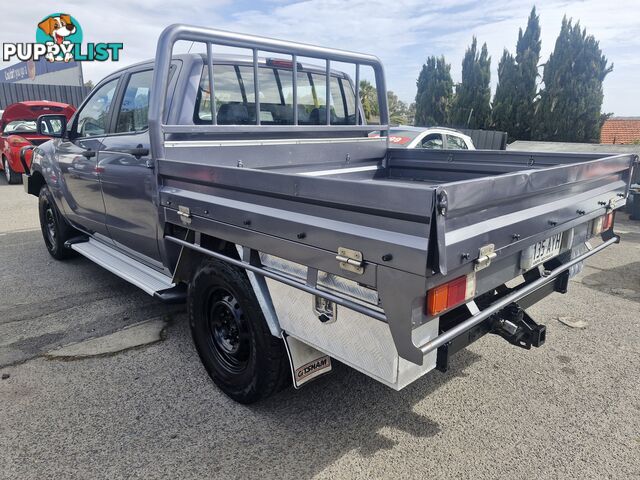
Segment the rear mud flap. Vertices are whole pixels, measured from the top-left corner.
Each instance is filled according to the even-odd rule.
[[[307,383],[323,375],[331,372],[332,368],[331,357],[303,342],[289,335],[283,334],[283,338],[291,367],[294,387],[298,389]]]

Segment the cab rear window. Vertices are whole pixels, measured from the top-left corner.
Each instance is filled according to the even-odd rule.
[[[250,125],[256,123],[256,110],[253,67],[249,66],[227,65],[214,65],[213,70],[216,113],[217,125]],[[266,125],[293,125],[293,87],[292,70],[288,69],[263,66],[258,69],[258,75],[260,110],[260,123]],[[297,74],[297,97],[298,125],[319,125],[326,124],[326,75],[319,73],[299,70]],[[332,75],[329,82],[330,92],[330,121],[332,125],[355,125],[355,101],[353,89],[348,79]],[[194,123],[207,124],[211,123],[211,101],[209,87],[208,68],[203,68],[194,115]]]

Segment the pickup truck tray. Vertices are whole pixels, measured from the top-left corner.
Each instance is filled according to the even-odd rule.
[[[239,168],[210,164],[202,150],[195,161],[160,159],[158,169],[162,182],[160,200],[168,223],[189,227],[263,253],[274,255],[320,271],[342,276],[378,292],[400,357],[420,364],[424,356],[410,338],[413,328],[430,320],[415,310],[427,290],[448,278],[472,271],[484,245],[494,244],[497,265],[508,263],[510,278],[517,275],[518,253],[539,240],[586,222],[624,204],[632,165],[637,160],[632,154],[606,157],[483,151],[467,152],[390,151],[387,157],[379,160],[326,168],[327,174],[318,174],[318,167],[300,168],[293,174],[291,164],[279,168]],[[364,269],[361,274],[343,269],[336,257],[340,248],[357,249],[362,255]],[[478,294],[495,287],[496,276],[478,277]],[[188,211],[188,222],[179,212]],[[443,183],[431,184],[432,177]]]

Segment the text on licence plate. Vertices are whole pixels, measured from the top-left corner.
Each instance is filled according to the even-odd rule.
[[[522,269],[529,270],[529,269],[542,263],[549,259],[558,255],[562,245],[562,233],[558,233],[558,234],[540,241],[524,250],[521,255],[520,265]]]

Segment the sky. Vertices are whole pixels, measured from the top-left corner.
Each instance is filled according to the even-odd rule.
[[[158,34],[170,23],[185,23],[284,39],[374,54],[384,62],[388,89],[394,91],[402,101],[412,102],[415,97],[416,79],[426,58],[431,55],[444,55],[451,65],[454,82],[460,82],[462,57],[474,34],[480,43],[486,42],[492,59],[492,88],[497,83],[497,64],[505,47],[514,53],[519,27],[524,28],[533,2],[521,0],[398,0],[394,1],[358,0],[192,0],[186,2],[162,0],[57,1],[32,0],[22,3],[8,15],[0,15],[0,42],[33,42],[38,21],[54,11],[69,13],[83,26],[84,42],[124,42],[120,62],[84,62],[84,79],[96,82],[115,69],[153,57]],[[545,61],[552,50],[564,15],[577,21],[599,40],[602,51],[615,67],[604,83],[604,111],[620,116],[640,116],[640,0],[585,0],[579,1],[541,0],[535,3],[540,18],[542,47],[541,62]],[[0,68],[10,65],[0,62]]]

